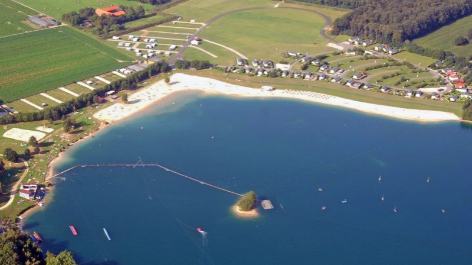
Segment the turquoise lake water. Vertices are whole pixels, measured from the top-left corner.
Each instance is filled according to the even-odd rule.
[[[39,232],[45,241],[41,248],[55,252],[69,248],[81,264],[344,264],[472,264],[472,202],[471,198],[472,176],[470,172],[472,127],[458,123],[420,123],[391,119],[348,110],[292,100],[272,99],[242,99],[188,92],[174,95],[143,113],[98,133],[94,138],[80,143],[67,152],[68,157],[55,170],[60,171],[77,164],[118,163],[135,163],[141,158],[144,163],[156,162],[171,169],[212,184],[240,193],[254,190],[260,199],[271,199],[275,210],[265,211],[258,207],[259,217],[248,219],[237,218],[229,208],[238,200],[237,196],[200,184],[158,168],[150,167],[120,168],[78,168],[61,176],[46,206],[26,219],[23,229]],[[75,225],[79,235],[73,237],[67,225]],[[206,241],[196,230],[197,226],[207,232]],[[112,240],[108,241],[101,228],[107,228]]]

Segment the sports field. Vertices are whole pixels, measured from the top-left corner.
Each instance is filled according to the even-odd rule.
[[[21,22],[23,19],[27,19],[29,15],[34,15],[38,14],[38,13],[30,9],[16,3],[10,0],[0,0],[0,37],[15,34],[22,33],[26,31],[33,30],[33,28],[26,24]]]
[[[17,1],[55,18],[61,20],[61,15],[73,11],[77,12],[81,9],[87,7],[99,8],[114,5],[121,5],[137,7],[141,4],[146,10],[153,7],[152,5],[142,4],[138,1],[118,0],[80,0],[78,1],[74,0],[17,0]]]
[[[250,59],[262,59],[278,61],[282,58],[282,54],[287,51],[291,51],[303,53],[315,53],[326,49],[327,40],[320,35],[320,31],[325,24],[325,20],[320,16],[300,10],[280,9],[266,9],[262,10],[254,10],[241,12],[228,15],[212,23],[210,27],[204,29],[199,35],[205,41],[207,39],[231,47],[244,55]],[[233,54],[233,59],[237,58],[237,54]],[[209,48],[208,52],[213,52]]]
[[[434,49],[441,49],[450,51],[459,56],[463,56],[468,59],[471,54],[472,56],[472,42],[466,45],[460,46],[454,46],[454,40],[459,36],[467,37],[467,31],[472,28],[472,15],[461,19],[451,24],[444,26],[437,30],[421,38],[414,40],[414,42],[421,46]]]
[[[0,77],[0,99],[7,102],[22,98],[39,93],[110,71],[130,64],[131,58],[110,47],[104,45],[94,39],[67,27],[59,27],[0,39]]]

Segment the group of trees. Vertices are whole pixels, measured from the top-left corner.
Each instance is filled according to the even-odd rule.
[[[187,69],[194,68],[198,70],[211,68],[210,67],[213,65],[208,61],[198,60],[179,60],[175,61],[175,68],[180,69]]]
[[[366,37],[381,43],[401,44],[403,41],[413,39],[433,31],[445,25],[465,16],[472,14],[472,0],[425,0],[421,1],[401,0],[392,1],[388,0],[299,0],[297,1],[316,3],[342,7],[353,8],[353,11],[334,21],[332,28],[332,34],[342,34]]]
[[[77,264],[74,259],[72,254],[68,251],[63,251],[59,254],[57,256],[49,252],[47,253],[46,258],[44,258],[41,250],[36,243],[33,243],[29,236],[19,230],[11,219],[3,216],[1,220],[2,228],[6,231],[0,235],[0,264],[5,265],[75,265]]]
[[[462,118],[463,120],[467,120],[472,121],[472,100],[470,99],[466,101],[465,101],[462,108]]]
[[[241,211],[249,211],[253,209],[255,205],[257,200],[256,195],[253,191],[251,191],[244,195],[242,199],[238,201],[237,205]]]
[[[124,10],[127,14],[120,16],[109,16],[105,15],[99,16],[95,13],[95,8],[87,7],[79,10],[79,12],[73,11],[69,13],[62,15],[62,19],[67,22],[74,26],[82,26],[87,21],[91,23],[93,33],[100,36],[104,35],[108,35],[112,31],[119,31],[124,29],[124,23],[130,21],[136,20],[145,17],[145,11],[142,6],[138,6],[136,9],[132,7],[120,6],[120,8]]]
[[[83,94],[78,97],[56,106],[47,108],[43,110],[36,112],[19,113],[14,115],[4,115],[0,117],[0,124],[7,124],[19,122],[25,122],[43,120],[49,120],[53,121],[62,119],[62,117],[72,112],[95,103],[98,102],[98,97],[103,95],[107,92],[113,90],[117,91],[123,89],[133,89],[137,88],[138,83],[160,73],[169,71],[169,65],[165,62],[159,62],[150,65],[142,71],[135,72],[127,76],[126,78],[115,81],[102,88],[98,88],[86,94]]]

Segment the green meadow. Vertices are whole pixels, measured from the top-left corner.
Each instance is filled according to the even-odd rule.
[[[28,18],[28,15],[34,15],[39,14],[33,10],[29,9],[10,0],[0,0],[0,37],[14,34],[23,33],[23,32],[32,30],[34,29],[30,26],[20,21]]]
[[[326,46],[327,40],[320,35],[320,31],[323,27],[326,21],[320,16],[316,15],[300,10],[274,9],[265,9],[263,10],[254,10],[231,14],[220,19],[214,22],[200,33],[199,37],[213,41],[230,47],[241,53],[250,59],[257,58],[278,61],[282,58],[282,54],[287,51],[291,51],[303,53],[315,53],[321,50],[326,50]],[[234,60],[238,56],[234,54]],[[213,52],[209,48],[208,52]]]
[[[9,102],[78,81],[100,74],[104,73],[129,64],[121,62],[131,58],[114,49],[109,47],[92,38],[67,27],[58,27],[58,28],[43,30],[11,37],[0,38],[0,77],[0,99],[5,102]]]
[[[418,39],[414,40],[414,43],[427,48],[448,50],[459,56],[463,56],[467,58],[472,54],[472,42],[466,45],[460,46],[455,46],[454,41],[458,36],[462,36],[467,37],[467,31],[472,28],[472,15],[464,18],[460,19],[453,23],[442,27],[439,29],[425,36]]]

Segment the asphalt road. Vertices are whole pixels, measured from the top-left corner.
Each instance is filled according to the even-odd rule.
[[[185,50],[190,44],[191,42],[204,28],[220,18],[231,14],[236,13],[253,10],[270,9],[289,9],[305,11],[317,14],[324,18],[326,22],[320,33],[323,37],[329,40],[329,41],[337,43],[339,41],[336,41],[327,35],[326,31],[333,21],[326,15],[317,11],[302,8],[290,7],[256,7],[254,8],[248,8],[235,10],[224,13],[214,17],[209,20],[203,25],[193,34],[189,38],[176,54],[169,60],[169,65],[174,67],[174,63],[177,58],[182,55]]]

